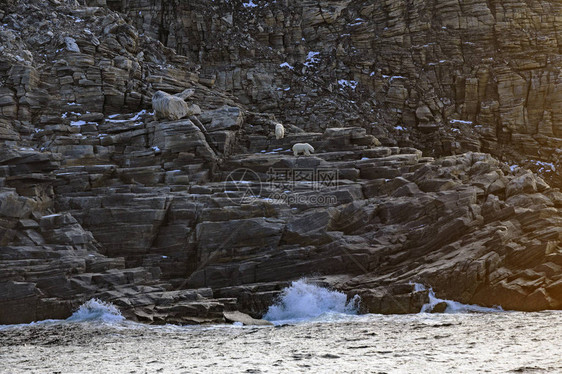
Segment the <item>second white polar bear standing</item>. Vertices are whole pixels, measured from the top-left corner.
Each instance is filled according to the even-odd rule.
[[[299,153],[303,153],[306,156],[310,156],[311,153],[314,153],[314,148],[308,143],[295,143],[292,148],[295,157],[299,155]]]
[[[285,130],[283,125],[279,123],[275,125],[275,135],[278,140],[283,138],[285,133]]]

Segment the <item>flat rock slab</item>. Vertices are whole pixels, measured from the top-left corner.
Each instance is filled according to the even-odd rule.
[[[223,314],[226,320],[232,322],[239,322],[245,325],[273,326],[273,323],[269,321],[261,319],[256,319],[244,313],[237,311],[224,311]]]

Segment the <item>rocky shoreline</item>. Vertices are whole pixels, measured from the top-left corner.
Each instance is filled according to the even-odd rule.
[[[553,177],[547,182],[527,169],[511,166],[483,152],[469,152],[435,158],[411,145],[429,146],[417,135],[408,143],[391,131],[395,122],[368,123],[369,119],[329,121],[321,106],[303,115],[308,125],[289,115],[300,107],[290,104],[271,111],[265,103],[274,101],[257,89],[252,99],[221,84],[221,75],[211,79],[189,52],[184,56],[163,45],[135,18],[116,12],[114,1],[88,1],[88,6],[57,0],[47,2],[7,1],[0,8],[2,48],[0,76],[0,324],[22,323],[51,318],[66,318],[83,302],[93,297],[115,304],[127,318],[148,323],[224,323],[226,313],[237,311],[259,318],[289,282],[305,277],[318,284],[361,296],[363,313],[416,313],[427,301],[428,291],[415,291],[414,282],[431,286],[440,297],[467,303],[530,311],[562,308],[562,196]],[[155,119],[150,101],[157,90],[184,95],[190,110],[178,120]],[[360,111],[346,109],[355,95],[323,95],[316,103],[337,96],[334,106],[341,115],[360,115]],[[290,148],[298,142],[312,144],[315,154],[295,157]],[[282,120],[286,137],[276,140],[275,125]],[[406,122],[400,122],[415,132],[421,129]],[[389,93],[379,92],[379,97],[393,97]],[[317,96],[309,91],[306,102]]]

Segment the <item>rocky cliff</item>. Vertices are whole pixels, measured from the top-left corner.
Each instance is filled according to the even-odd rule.
[[[0,7],[0,142],[0,323],[16,323],[48,318],[63,318],[92,296],[117,304],[128,318],[154,323],[195,323],[224,321],[224,311],[238,310],[259,316],[287,283],[303,276],[362,297],[364,311],[388,313],[418,312],[428,293],[414,290],[413,281],[432,286],[439,296],[471,303],[523,310],[562,309],[562,197],[554,173],[547,173],[549,183],[529,170],[499,161],[482,150],[510,160],[542,160],[543,171],[558,161],[557,56],[557,2],[509,3],[505,1],[464,3],[391,1],[375,4],[357,1],[331,2],[107,1],[4,1]],[[181,96],[189,103],[189,116],[177,120],[155,119],[150,100],[157,89]],[[291,145],[308,142],[316,149],[312,156],[292,156]],[[286,138],[276,140],[274,130],[278,120],[285,124]]]
[[[125,12],[140,31],[153,37],[199,64],[208,82],[231,93],[255,110],[275,113],[280,119],[311,131],[323,131],[326,127],[359,125],[381,138],[386,145],[415,146],[432,157],[468,151],[488,152],[503,160],[528,166],[560,184],[559,165],[562,133],[561,122],[562,82],[560,78],[560,14],[562,7],[559,1],[545,0],[532,2],[500,0],[450,1],[415,1],[393,0],[376,2],[354,1],[303,1],[299,0],[267,1],[127,1],[107,1],[111,8]]]

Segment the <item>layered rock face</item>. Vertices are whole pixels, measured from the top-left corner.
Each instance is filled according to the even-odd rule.
[[[363,311],[386,313],[416,313],[427,299],[427,291],[415,291],[414,282],[432,286],[439,296],[466,302],[522,310],[562,309],[562,194],[529,170],[507,166],[486,153],[472,152],[436,159],[409,145],[416,139],[432,139],[443,147],[446,116],[422,100],[441,93],[434,86],[416,89],[408,85],[426,80],[395,77],[383,84],[384,64],[406,70],[400,44],[393,48],[371,34],[363,43],[379,45],[381,50],[361,80],[355,63],[343,83],[330,86],[326,77],[348,68],[338,62],[354,60],[346,48],[327,66],[326,51],[303,60],[288,60],[299,38],[338,47],[339,34],[322,34],[344,22],[360,3],[350,2],[325,7],[302,2],[301,8],[282,1],[265,7],[239,6],[229,17],[229,4],[216,3],[216,15],[206,2],[179,3],[175,9],[124,2],[131,20],[112,10],[120,4],[98,0],[93,8],[56,0],[47,2],[32,1],[4,2],[0,7],[2,47],[0,58],[0,142],[0,324],[65,317],[91,296],[115,303],[128,318],[153,323],[187,323],[220,322],[237,310],[259,317],[288,283],[306,275],[317,283],[361,295]],[[159,90],[185,102],[181,116],[169,117],[150,112],[153,94]],[[414,106],[380,108],[399,91],[411,96],[414,89],[419,97]],[[364,7],[372,22],[402,12],[388,4],[387,14],[374,5]],[[316,152],[310,156],[294,157],[290,148],[296,143],[310,143]],[[238,38],[242,26],[264,29],[246,44]],[[390,37],[394,22],[385,30],[358,19],[348,30],[369,26]],[[476,120],[463,114],[473,110],[454,102],[450,103],[462,121]],[[467,144],[478,144],[483,138],[452,132]],[[482,27],[476,15],[451,29],[463,27]],[[284,119],[285,138],[275,139],[275,124]],[[174,14],[173,31],[156,27]],[[289,82],[302,93],[288,97],[296,91],[276,89]],[[450,78],[425,72],[445,87]],[[198,65],[220,50],[214,64]],[[287,30],[281,39],[269,35],[272,30]],[[152,37],[161,38],[185,56],[166,47]],[[408,110],[413,110],[415,121],[407,124]],[[294,9],[292,18],[280,16],[288,9]],[[196,31],[210,39],[192,39]],[[276,16],[254,17],[269,10]],[[175,24],[181,18],[185,23],[181,31]],[[494,126],[504,127],[501,115]],[[272,24],[265,29],[257,20]],[[234,59],[234,52],[248,51]],[[232,49],[218,48],[228,42]],[[401,123],[407,131],[394,129]]]
[[[238,2],[226,1],[153,1],[128,0],[108,2],[110,6],[127,13],[137,28],[200,64],[207,81],[232,93],[256,110],[275,113],[280,119],[311,131],[322,131],[327,127],[353,124],[365,127],[387,145],[415,145],[429,155],[437,156],[466,151],[483,151],[517,164],[524,163],[559,185],[562,181],[559,175],[562,132],[560,65],[561,22],[559,17],[562,7],[559,1],[545,0],[530,2],[504,0],[459,2],[442,0],[432,2],[391,0],[373,3],[362,1],[303,1],[299,0]]]

